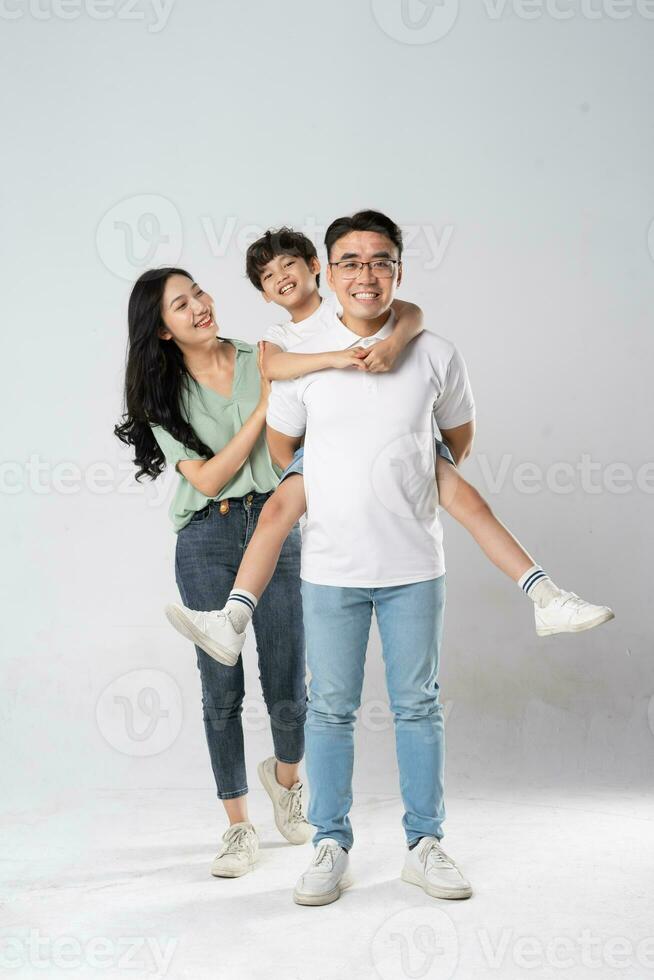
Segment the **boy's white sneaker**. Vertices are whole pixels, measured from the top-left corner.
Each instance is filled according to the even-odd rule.
[[[198,646],[214,659],[227,666],[233,667],[237,662],[245,641],[245,632],[239,634],[235,629],[228,614],[222,610],[204,611],[196,611],[175,603],[165,606],[165,613],[168,620],[177,631]]]
[[[303,784],[298,781],[289,789],[280,784],[276,777],[276,758],[273,756],[259,763],[257,770],[261,782],[273,803],[275,823],[279,831],[286,840],[293,844],[304,844],[310,839],[314,832],[313,827],[307,821],[304,813],[302,796]]]
[[[316,845],[313,859],[308,869],[299,879],[294,892],[293,898],[296,904],[314,906],[330,904],[340,898],[341,892],[352,883],[349,868],[349,855],[334,839],[324,838]]]
[[[445,899],[467,899],[473,894],[470,883],[462,874],[455,863],[442,849],[437,838],[433,836],[427,836],[422,838],[416,846],[408,852],[401,875],[402,880],[420,886],[429,896]]]
[[[540,636],[544,636],[567,632],[578,632],[598,626],[614,618],[614,612],[607,606],[594,605],[585,601],[573,592],[561,591],[559,595],[554,598],[544,607],[534,606],[536,632]]]
[[[220,877],[238,877],[252,870],[258,859],[259,846],[257,833],[253,825],[248,822],[240,822],[231,825],[224,833],[222,839],[224,843],[213,862],[211,870],[212,875]]]

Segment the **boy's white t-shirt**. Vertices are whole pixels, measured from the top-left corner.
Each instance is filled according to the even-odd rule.
[[[440,429],[454,428],[474,419],[474,402],[465,364],[454,343],[426,330],[409,344],[390,372],[369,374],[351,369],[317,371],[293,380],[273,382],[266,420],[273,429],[293,437],[304,435],[304,479],[308,511],[302,537],[301,578],[313,584],[351,587],[385,587],[422,581],[443,575],[445,568],[435,475],[435,454],[432,419]],[[332,309],[324,308],[319,329],[312,323],[312,332],[293,352],[314,353],[357,346],[367,347],[389,336],[395,321],[394,313],[373,337],[363,338],[348,330]]]
[[[262,338],[265,341],[270,342],[280,347],[282,351],[287,352],[291,350],[296,346],[322,333],[333,320],[334,314],[339,315],[342,309],[338,301],[335,297],[324,298],[316,311],[308,317],[297,323],[291,320],[270,326]]]

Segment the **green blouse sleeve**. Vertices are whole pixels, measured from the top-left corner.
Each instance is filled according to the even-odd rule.
[[[168,464],[174,467],[179,461],[190,460],[202,460],[204,457],[185,446],[171,435],[166,429],[159,425],[152,425],[151,428],[156,440],[164,454],[166,460]]]

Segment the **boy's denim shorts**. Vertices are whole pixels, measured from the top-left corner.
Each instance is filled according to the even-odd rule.
[[[288,467],[284,470],[280,477],[280,483],[287,477],[296,473],[303,476],[303,467],[304,447],[300,447],[295,452],[292,460]],[[444,459],[453,465],[456,465],[449,449],[444,442],[434,438],[436,454]]]

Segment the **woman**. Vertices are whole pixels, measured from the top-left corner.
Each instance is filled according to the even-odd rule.
[[[212,298],[182,269],[167,268],[145,272],[134,285],[128,307],[129,338],[123,423],[115,427],[116,436],[134,448],[138,479],[146,475],[155,480],[168,462],[180,475],[170,513],[177,536],[175,571],[182,602],[200,611],[225,604],[244,551],[256,527],[262,507],[278,484],[278,473],[271,461],[263,434],[270,385],[261,374],[261,352],[243,341],[218,337]],[[304,815],[299,765],[304,753],[304,725],[306,710],[305,668],[300,586],[300,532],[297,523],[285,542],[277,568],[253,616],[262,688],[270,719],[275,755],[259,764],[258,774],[273,803],[276,826],[290,843],[306,842],[313,832]],[[237,877],[251,870],[258,857],[258,837],[247,813],[247,786],[241,716],[244,687],[242,659],[234,667],[218,661],[196,647],[197,662],[201,677],[205,731],[217,790],[230,824],[211,869],[214,876]]]

